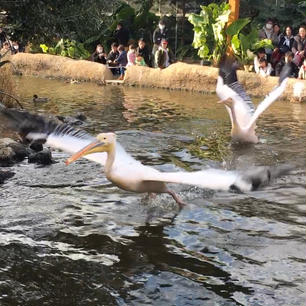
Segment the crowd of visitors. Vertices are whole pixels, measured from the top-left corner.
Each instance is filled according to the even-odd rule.
[[[153,34],[153,42],[146,42],[143,37],[138,40],[137,45],[131,41],[128,29],[122,23],[118,23],[117,27],[114,33],[114,41],[111,45],[111,50],[107,56],[102,45],[98,44],[95,51],[91,56],[91,60],[97,62],[108,65],[114,75],[119,75],[120,80],[124,79],[125,70],[130,66],[136,65],[143,66],[154,67],[162,69],[167,67],[174,62],[174,56],[168,44],[169,39],[168,34],[168,30],[164,21],[160,19],[158,26]],[[153,44],[152,51],[150,50],[148,46]]]
[[[279,76],[281,70],[285,63],[290,63],[292,69],[292,73],[291,77],[305,79],[305,72],[306,38],[306,24],[300,25],[297,35],[294,36],[293,30],[291,26],[287,25],[282,33],[278,22],[268,18],[265,25],[259,32],[259,39],[270,39],[273,45],[273,49],[265,48],[260,48],[257,53],[254,59],[254,68],[255,72],[263,76],[274,75]]]
[[[153,33],[153,38],[151,42],[146,42],[142,37],[138,40],[137,44],[130,39],[129,30],[125,27],[123,23],[119,22],[113,35],[114,41],[111,45],[111,51],[107,54],[103,45],[97,44],[95,51],[90,58],[91,60],[108,66],[111,70],[113,74],[119,76],[123,80],[126,68],[130,66],[136,65],[152,67],[163,69],[167,67],[176,60],[169,46],[169,36],[167,26],[162,18],[157,27]],[[258,49],[254,58],[254,71],[263,77],[271,75],[279,76],[281,70],[285,63],[289,63],[292,67],[292,77],[305,79],[306,75],[306,23],[300,26],[296,35],[290,25],[286,26],[283,31],[277,21],[269,18],[263,27],[259,32],[258,36],[260,40],[265,39],[270,39],[274,48],[262,48]],[[4,30],[0,26],[0,51],[1,56],[10,51],[14,54],[21,51],[17,42],[9,40]]]

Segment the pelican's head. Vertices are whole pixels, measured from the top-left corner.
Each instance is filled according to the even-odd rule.
[[[116,135],[113,133],[101,133],[97,135],[96,140],[91,143],[76,153],[71,156],[71,157],[67,159],[66,164],[67,165],[80,158],[81,157],[94,153],[105,152],[109,152],[114,149],[116,140]]]

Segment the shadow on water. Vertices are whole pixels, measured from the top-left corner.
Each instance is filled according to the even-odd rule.
[[[64,164],[67,154],[54,151],[55,164],[41,168],[23,161],[10,169],[17,174],[0,187],[0,306],[62,305],[166,305],[222,305],[226,306],[239,305],[302,305],[305,300],[306,245],[305,240],[305,136],[306,118],[305,105],[294,105],[284,102],[276,102],[258,121],[259,144],[248,146],[233,146],[229,140],[230,121],[222,105],[216,105],[216,97],[192,93],[108,86],[100,87],[94,84],[75,84],[32,78],[19,78],[18,83],[19,94],[27,107],[37,112],[73,116],[80,112],[88,118],[81,127],[94,134],[104,131],[117,131],[120,143],[136,158],[163,171],[194,170],[210,167],[247,169],[254,165],[272,165],[291,162],[299,165],[293,175],[278,179],[265,189],[247,194],[208,191],[189,186],[171,186],[189,205],[180,212],[169,195],[159,195],[154,199],[148,200],[141,195],[129,193],[119,189],[107,181],[99,165],[81,159],[67,168]],[[48,103],[34,105],[31,100],[34,93],[50,98]]]

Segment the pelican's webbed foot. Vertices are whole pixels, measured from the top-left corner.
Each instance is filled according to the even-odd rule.
[[[219,104],[223,104],[227,106],[232,109],[233,107],[232,99],[230,98],[227,99],[218,101],[217,103]]]
[[[170,194],[179,206],[181,210],[184,206],[188,205],[182,201],[176,194],[176,193],[170,190],[168,190],[167,193]]]

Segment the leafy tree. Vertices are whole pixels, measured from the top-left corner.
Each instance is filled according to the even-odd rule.
[[[0,10],[5,11],[7,15],[6,22],[14,39],[26,42],[51,42],[55,39],[64,38],[74,39],[82,42],[90,37],[98,34],[103,29],[108,28],[112,20],[109,16],[112,15],[112,11],[116,9],[122,2],[118,0],[113,0],[110,7],[109,1],[103,0],[68,0],[64,1],[58,0],[19,0],[15,1],[5,1],[0,3]]]
[[[306,23],[306,4],[305,0],[268,0],[264,1],[260,0],[240,0],[240,17],[251,17],[253,21],[258,24],[264,24],[267,18],[272,18],[278,21],[283,28],[288,25],[290,25],[294,28],[297,29],[301,23]]]

